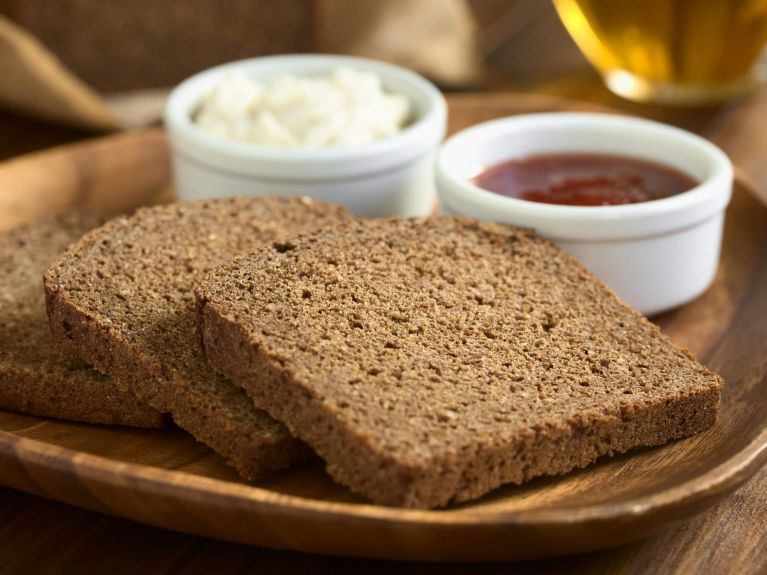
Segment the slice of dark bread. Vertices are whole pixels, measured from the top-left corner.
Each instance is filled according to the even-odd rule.
[[[36,223],[25,225],[0,234],[0,408],[19,411],[39,416],[59,418],[93,423],[126,425],[140,427],[160,427],[164,420],[160,413],[115,386],[109,379],[77,360],[62,357],[54,351],[46,314],[42,278],[49,264],[71,243],[102,221],[97,217],[78,214],[69,214]]]
[[[210,368],[200,350],[195,323],[194,284],[206,271],[234,256],[299,231],[351,219],[345,208],[301,198],[241,198],[190,202],[143,209],[129,217],[118,218],[85,236],[50,267],[45,277],[48,311],[54,338],[63,351],[81,357],[158,410],[170,413],[177,424],[224,456],[245,478],[253,479],[265,470],[284,467],[311,452],[303,443],[291,437],[284,426],[255,408],[244,392]]]
[[[541,474],[560,474],[591,463],[599,456],[662,443],[701,431],[716,421],[722,380],[681,350],[560,249],[524,230],[455,218],[430,219],[365,221],[298,237],[226,263],[208,274],[197,289],[198,321],[207,358],[216,369],[244,387],[254,400],[324,457],[330,475],[379,504],[427,508],[473,499],[506,482],[519,483]]]

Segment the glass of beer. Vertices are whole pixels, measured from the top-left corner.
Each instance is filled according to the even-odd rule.
[[[602,75],[608,87],[617,94],[634,101],[684,105],[701,105],[715,103],[747,91],[767,78],[767,66],[761,57],[767,38],[767,0],[553,0],[560,18],[583,53]]]

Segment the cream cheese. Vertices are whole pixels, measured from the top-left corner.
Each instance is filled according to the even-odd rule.
[[[203,97],[192,119],[202,130],[230,140],[271,147],[312,149],[346,147],[369,143],[388,138],[400,132],[407,124],[411,111],[410,103],[405,96],[384,91],[378,75],[349,68],[338,68],[325,77],[301,77],[282,75],[265,84],[256,83],[242,74],[230,73],[211,91]]]

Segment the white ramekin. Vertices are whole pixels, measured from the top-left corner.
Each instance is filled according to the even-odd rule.
[[[165,122],[172,148],[174,175],[178,196],[181,200],[229,196],[304,195],[349,206],[355,213],[366,216],[415,216],[429,214],[433,209],[436,197],[433,174],[435,151],[445,134],[447,110],[444,98],[436,87],[423,77],[402,68],[371,60],[333,55],[284,55],[238,61],[209,69],[186,80],[173,90],[166,105]],[[207,133],[193,124],[191,116],[203,95],[212,89],[226,73],[236,71],[258,82],[265,82],[281,73],[302,76],[325,75],[340,66],[376,73],[381,77],[385,89],[402,94],[410,100],[414,110],[412,123],[396,136],[370,144],[340,149],[297,150],[272,148],[227,140]]]
[[[443,211],[533,228],[541,235],[552,240],[577,258],[627,302],[644,314],[651,315],[683,304],[703,292],[712,282],[718,264],[725,209],[730,200],[733,174],[732,165],[724,153],[705,139],[680,129],[652,121],[604,114],[578,113],[547,113],[511,117],[476,125],[453,136],[442,147],[437,160],[437,185]],[[689,191],[664,199],[628,205],[588,207],[545,204],[510,198],[481,189],[469,180],[485,168],[513,158],[559,153],[592,153],[628,156],[660,163],[680,170],[702,183]]]

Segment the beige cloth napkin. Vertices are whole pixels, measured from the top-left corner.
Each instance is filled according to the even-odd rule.
[[[419,71],[444,86],[455,87],[475,86],[482,76],[483,68],[476,44],[476,25],[466,0],[378,0],[374,2],[351,0],[313,0],[317,51],[350,54],[389,61]],[[70,71],[57,57],[32,35],[0,14],[0,107],[30,115],[44,120],[96,131],[109,131],[150,125],[160,120],[168,89],[149,90],[126,94],[100,95]]]
[[[445,87],[475,87],[484,77],[484,67],[477,45],[477,24],[466,0],[379,0],[373,1],[317,0],[317,48],[322,52],[343,53],[392,62],[419,71]]]
[[[119,130],[120,125],[101,97],[67,70],[59,60],[32,36],[4,17],[0,15],[0,106],[41,118],[68,125],[99,131]]]

